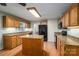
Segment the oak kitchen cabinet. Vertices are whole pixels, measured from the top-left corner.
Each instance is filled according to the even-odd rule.
[[[4,49],[11,49],[16,47],[16,42],[17,44],[16,37],[17,36],[3,36]]]
[[[72,4],[72,6],[70,8],[70,26],[78,26],[79,24],[79,4]]]
[[[12,16],[3,16],[3,27],[14,27],[14,21]]]
[[[4,48],[5,49],[11,49],[16,47],[20,45],[21,43],[22,45],[22,39],[19,37],[23,35],[13,35],[9,34],[11,35],[3,35]]]
[[[58,37],[57,35],[57,50],[60,56],[63,56],[64,54],[64,42],[60,36]]]
[[[69,11],[65,12],[63,16],[62,16],[60,20],[62,23],[62,28],[67,28],[69,25],[69,12],[67,12]]]
[[[60,38],[57,37],[57,50],[60,56]]]
[[[20,25],[19,21],[19,19],[18,21],[15,17],[11,16],[3,16],[3,27],[19,27],[19,23]]]
[[[68,36],[62,36],[62,34],[56,34],[57,37],[57,44],[56,45],[57,45],[57,51],[59,53],[59,56],[79,56],[79,45],[76,45],[73,43],[73,44],[69,44],[72,43],[72,42],[69,43],[69,41],[71,41],[71,40],[73,41],[73,39],[76,39],[76,38],[74,38],[72,39],[72,38],[70,38],[70,37],[68,38]],[[66,40],[69,40],[69,41]],[[78,39],[77,40],[78,40]],[[75,41],[75,40],[74,41]],[[78,43],[77,44],[78,44]]]
[[[64,26],[65,28],[69,27],[70,23],[69,25],[69,11],[67,11],[64,15]]]
[[[64,15],[61,17],[62,27],[65,28],[69,27],[69,11],[66,11]]]
[[[62,26],[63,28],[66,27],[67,28],[68,27],[79,26],[79,3],[75,3],[76,4],[72,4],[70,7],[64,14],[61,18],[62,22]]]
[[[22,51],[23,55],[30,56],[42,56],[43,54],[43,37],[35,35],[36,36],[30,35],[29,36],[25,36],[21,37],[22,39],[22,46],[23,50]]]
[[[22,39],[19,37],[23,35],[16,35],[16,41],[17,41],[16,45],[19,46],[21,43],[22,45]]]
[[[24,27],[25,28],[30,28],[30,21],[25,20],[27,21],[23,22],[25,21],[20,21],[20,19],[12,16],[3,16],[3,27],[13,27],[17,28],[22,27],[20,26]],[[20,23],[22,23],[26,24],[22,26],[23,25]]]
[[[20,21],[16,19],[15,21],[14,19],[14,27],[19,28],[20,26]]]

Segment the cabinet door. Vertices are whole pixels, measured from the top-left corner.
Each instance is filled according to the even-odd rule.
[[[22,37],[21,39],[18,35],[16,41],[17,39],[17,44],[16,42],[17,46],[21,44],[22,42]]]
[[[12,44],[11,37],[3,36],[3,43],[4,49],[11,49]]]
[[[6,23],[7,27],[14,27],[14,22],[13,17],[9,16],[7,16],[6,19]]]
[[[57,37],[57,50],[60,56],[60,38]]]
[[[14,21],[14,26],[17,28],[19,28],[20,24],[19,20],[14,20],[15,22]]]
[[[31,56],[32,54],[32,39],[26,38],[28,39],[24,39],[23,37],[22,42],[22,48],[23,48],[22,52],[24,55]]]
[[[60,48],[61,52],[60,50],[60,55],[63,56],[64,56],[64,41],[61,40],[60,45],[61,45]]]
[[[42,40],[38,39],[33,39],[32,42],[32,55],[37,56],[39,56],[43,55],[43,51],[42,53],[43,47],[43,40],[41,39]]]
[[[70,10],[70,26],[76,26],[77,24],[77,7],[78,6],[74,5],[73,6]]]
[[[9,16],[4,16],[3,19],[3,27],[14,27],[14,22],[13,17]]]
[[[64,25],[66,28],[69,27],[69,12],[67,11],[64,16],[65,17],[64,20]]]
[[[14,37],[11,37],[12,43],[12,48],[15,48],[16,46],[16,36],[12,36]]]

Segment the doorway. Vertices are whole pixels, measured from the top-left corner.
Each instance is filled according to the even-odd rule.
[[[44,35],[44,41],[45,41],[49,40],[47,38],[47,25],[39,25],[39,35]]]

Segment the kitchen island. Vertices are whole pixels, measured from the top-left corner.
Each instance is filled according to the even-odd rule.
[[[22,40],[22,54],[26,56],[42,56],[43,54],[43,36],[41,35],[23,35],[25,36],[21,36]]]

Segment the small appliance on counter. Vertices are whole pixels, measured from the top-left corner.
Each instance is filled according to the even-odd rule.
[[[58,29],[62,29],[62,22],[60,20],[58,23]]]
[[[66,36],[67,34],[67,28],[63,28],[61,33],[62,33],[63,36]]]

